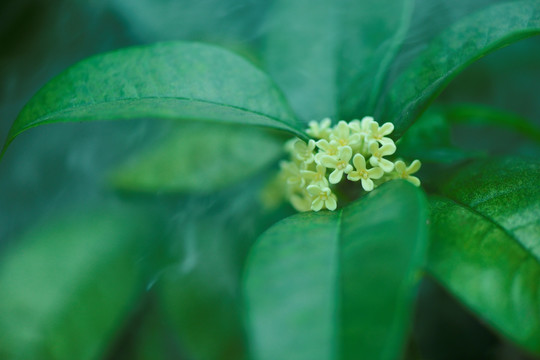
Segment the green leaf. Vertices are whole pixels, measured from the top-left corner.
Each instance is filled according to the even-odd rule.
[[[377,99],[391,62],[400,46],[408,27],[413,5],[413,0],[368,0],[364,1],[348,0],[306,0],[298,1],[276,0],[269,15],[270,21],[264,56],[268,71],[285,91],[293,107],[303,120],[319,120],[325,117],[345,116],[346,118],[355,117],[369,113]]]
[[[261,131],[250,127],[228,126],[214,124],[186,123],[173,128],[167,137],[154,146],[135,155],[130,161],[116,169],[112,177],[112,182],[117,189],[128,191],[151,192],[197,192],[202,193],[220,189],[253,175],[267,167],[281,156],[283,151],[283,140]]]
[[[470,64],[489,53],[519,40],[538,34],[540,30],[540,2],[536,0],[524,0],[495,5],[487,9],[467,17],[455,24],[445,31],[430,44],[397,79],[386,97],[384,109],[382,116],[383,121],[392,121],[396,127],[394,135],[399,138],[441,92],[452,79]]]
[[[15,137],[25,130],[42,124],[60,122],[141,118],[160,118],[208,120],[226,123],[248,124],[275,128],[288,131],[303,138],[308,138],[302,131],[281,93],[264,73],[242,58],[226,50],[213,46],[195,43],[167,42],[152,45],[128,48],[99,55],[84,60],[65,71],[45,85],[24,107],[10,130],[4,150]]]
[[[0,357],[4,359],[44,359],[64,360],[73,359],[89,360],[101,357],[134,308],[138,297],[144,291],[145,279],[141,264],[142,251],[145,243],[152,235],[147,221],[136,213],[101,209],[99,212],[76,215],[35,228],[20,239],[20,244],[5,255],[0,266]]]
[[[422,191],[405,181],[394,181],[384,185],[353,204],[337,212],[304,213],[285,219],[264,233],[252,249],[245,272],[245,291],[252,350],[255,359],[383,359],[397,359],[402,353],[410,323],[419,267],[423,265],[425,254],[427,205]]]
[[[494,160],[472,163],[441,187],[441,195],[432,197],[431,240],[428,269],[447,289],[489,324],[503,334],[530,351],[540,354],[540,302],[538,288],[540,281],[540,186],[540,163],[514,159],[494,159]]]
[[[349,119],[365,115],[373,115],[377,104],[380,100],[381,94],[393,61],[401,47],[409,28],[415,4],[415,0],[371,0],[367,1],[349,0],[344,0],[341,9],[344,16],[343,20],[344,24],[341,63],[339,67],[340,101],[340,118]]]
[[[447,116],[448,120],[455,124],[499,126],[514,131],[539,143],[540,143],[540,128],[527,119],[519,115],[502,110],[476,104],[456,104],[444,108],[445,115]]]

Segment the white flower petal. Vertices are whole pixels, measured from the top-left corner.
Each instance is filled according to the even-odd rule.
[[[394,167],[394,163],[386,159],[380,159],[378,165],[383,170],[388,173],[392,171]]]
[[[360,180],[361,176],[360,178],[359,172],[355,171],[352,171],[354,172],[350,172],[347,176],[347,179],[351,181],[356,181]]]
[[[409,165],[410,166],[406,169],[408,174],[413,174],[417,172],[421,167],[421,163],[419,160],[415,160]]]
[[[410,182],[416,186],[419,187],[421,184],[420,180],[416,177],[412,176],[409,176],[405,179]]]
[[[395,170],[400,174],[406,172],[406,166],[404,162],[400,160],[399,160],[395,162]]]
[[[394,128],[394,126],[392,123],[388,122],[386,123],[385,123],[380,127],[379,132],[382,135],[387,135],[393,132]]]
[[[364,156],[360,154],[355,154],[353,159],[353,163],[356,169],[359,170],[365,170],[366,168],[366,164]]]
[[[384,174],[384,170],[379,167],[375,167],[368,170],[368,174],[371,179],[377,179],[381,178]]]
[[[312,203],[311,208],[314,211],[320,211],[324,205],[324,201],[319,197],[318,197],[314,199]]]
[[[343,170],[340,170],[336,169],[330,174],[329,178],[329,182],[332,184],[336,184],[340,182],[342,178],[343,174]]]
[[[396,150],[396,146],[392,144],[387,144],[385,145],[384,145],[379,149],[382,156],[385,156],[394,154]]]
[[[337,201],[335,197],[336,196],[331,196],[325,201],[325,205],[327,209],[332,211],[336,209],[337,207]]]
[[[308,193],[313,196],[317,196],[321,194],[322,190],[320,186],[316,185],[309,185],[306,190],[307,190]]]
[[[327,168],[336,168],[338,160],[335,158],[331,156],[327,155],[323,155],[319,157],[319,163]]]
[[[372,180],[370,179],[363,179],[362,177],[361,182],[362,186],[365,191],[372,191],[374,187],[374,184]]]
[[[352,148],[349,146],[345,146],[340,148],[340,153],[339,155],[340,159],[346,162],[347,162],[351,159],[352,155]]]

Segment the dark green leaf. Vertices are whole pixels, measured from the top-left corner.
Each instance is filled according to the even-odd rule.
[[[44,86],[24,107],[10,130],[4,150],[15,137],[26,129],[46,123],[77,121],[141,118],[181,118],[263,126],[286,130],[306,139],[282,95],[266,75],[241,57],[218,47],[194,43],[169,42],[124,49],[92,57],[77,64],[59,75]]]
[[[335,212],[305,213],[285,219],[263,234],[251,251],[245,274],[245,286],[252,350],[255,359],[387,359],[399,358],[406,340],[419,267],[423,265],[426,239],[426,205],[422,191],[407,182],[392,181],[344,209]]]
[[[144,290],[145,282],[141,268],[144,243],[152,236],[147,221],[136,214],[100,209],[100,212],[78,215],[34,229],[20,239],[20,246],[13,249],[3,258],[0,268],[0,356],[4,359],[83,360],[96,359],[104,353],[136,304],[137,298]]]
[[[265,57],[267,68],[284,90],[297,113],[305,120],[319,120],[325,117],[334,117],[339,114],[347,118],[360,116],[372,111],[391,62],[400,45],[407,30],[412,9],[412,1],[408,0],[361,1],[353,0],[338,0],[297,1],[277,0],[270,15],[270,22]]]
[[[485,106],[474,104],[460,104],[450,106],[444,109],[445,114],[450,122],[457,124],[466,124],[495,126],[499,126],[519,133],[537,142],[540,142],[540,129],[527,119],[516,114]]]
[[[395,136],[399,137],[419,116],[433,100],[456,75],[473,62],[493,51],[512,43],[540,33],[540,2],[536,0],[524,0],[495,5],[485,10],[467,17],[453,25],[432,42],[404,72],[398,77],[387,96],[382,121],[391,121],[396,125]]]
[[[418,159],[424,162],[450,164],[481,156],[482,154],[461,149],[453,145],[451,139],[451,128],[443,112],[437,108],[425,113],[415,122],[398,142],[398,154],[408,159]]]
[[[540,163],[513,159],[498,159],[470,164],[441,188],[441,196],[432,197],[432,235],[429,258],[429,271],[458,298],[493,327],[527,349],[540,354],[540,302],[538,288],[540,281],[540,186]]]
[[[278,159],[283,150],[283,140],[251,127],[227,126],[214,124],[186,123],[174,128],[167,137],[154,146],[138,154],[132,159],[114,172],[112,182],[119,190],[150,192],[207,192],[219,189],[253,175]]]

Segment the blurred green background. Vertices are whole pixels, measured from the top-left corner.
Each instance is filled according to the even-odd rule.
[[[15,334],[12,338],[0,336],[0,357],[9,348],[29,349],[16,355],[22,359],[69,359],[75,354],[81,359],[243,359],[247,354],[241,315],[240,279],[244,258],[254,238],[269,225],[292,212],[287,206],[269,210],[262,207],[259,198],[267,174],[275,170],[275,165],[231,188],[207,195],[131,194],[114,191],[106,180],[110,172],[139,150],[160,142],[178,125],[173,122],[148,120],[63,124],[39,127],[25,133],[13,143],[0,163],[0,280],[12,294],[0,294],[4,302],[14,301],[17,312],[0,320],[0,334]],[[267,35],[280,25],[268,15],[273,1],[253,0],[47,0],[0,1],[0,140],[5,138],[10,126],[25,103],[46,82],[67,67],[91,55],[127,46],[167,40],[189,40],[209,42],[234,50],[264,69],[263,51]],[[441,106],[463,102],[483,104],[518,114],[540,126],[540,103],[538,99],[540,76],[540,39],[531,38],[496,52],[478,62],[456,78],[436,103]],[[428,278],[421,287],[414,333],[408,355],[412,359],[513,359],[528,358],[495,335]],[[416,3],[412,24],[402,48],[392,65],[388,84],[444,28],[466,15],[497,1],[465,1],[421,0]],[[537,158],[539,150],[527,138],[502,129],[473,126],[454,126],[452,141],[463,148],[497,154],[517,154]],[[56,320],[67,308],[72,319]],[[45,330],[43,334],[27,333],[34,326]],[[78,327],[90,317],[95,325]],[[50,274],[40,279],[29,274]],[[42,304],[27,314],[25,309]],[[120,248],[124,240],[132,245]],[[36,319],[35,314],[51,316]]]

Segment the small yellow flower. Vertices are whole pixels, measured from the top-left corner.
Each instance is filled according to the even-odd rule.
[[[324,139],[322,139],[316,142],[316,146],[320,149],[324,151],[325,152],[320,154],[323,154],[333,156],[337,156],[339,148],[339,144],[334,140],[333,140],[329,142]]]
[[[360,154],[356,154],[353,158],[353,163],[356,169],[348,174],[347,178],[352,181],[356,181],[361,180],[362,187],[366,191],[371,191],[374,187],[374,183],[372,179],[378,179],[383,176],[384,172],[380,167],[376,167],[369,169],[366,168],[366,162],[364,157]]]
[[[315,138],[320,139],[328,139],[332,131],[330,127],[331,123],[331,119],[329,118],[325,118],[320,122],[314,121],[310,121],[308,125],[310,127],[306,130],[307,134]]]
[[[288,161],[280,161],[280,167],[288,185],[296,185],[303,186],[305,182],[304,178],[300,172],[300,169],[296,163]]]
[[[335,126],[333,131],[330,135],[330,139],[336,141],[340,147],[347,146],[355,146],[360,144],[361,138],[360,134],[352,133],[352,135],[348,124],[344,121],[339,121],[339,123]]]
[[[421,182],[417,177],[410,175],[415,173],[419,170],[421,166],[421,162],[419,160],[415,160],[407,167],[403,161],[399,160],[395,162],[395,172],[398,178],[404,179],[410,182],[416,186],[420,186]]]
[[[312,196],[311,210],[315,211],[319,211],[324,207],[328,209],[334,211],[337,207],[337,197],[331,192],[330,188],[326,187],[322,187],[318,185],[309,185],[307,188],[308,193]]]
[[[337,157],[339,153],[339,146],[337,142],[333,140],[329,142],[327,140],[323,139],[316,142],[316,146],[322,151],[317,153],[315,156],[315,160],[319,163],[320,163],[320,157],[326,155],[332,156],[333,157]]]
[[[291,204],[295,209],[296,210],[300,212],[303,212],[311,210],[312,206],[312,200],[310,195],[308,194],[295,194],[297,193],[290,195],[289,199],[291,203]]]
[[[307,144],[302,140],[298,139],[293,145],[293,154],[296,159],[308,164],[312,163],[314,161],[314,157],[315,141],[311,139],[309,141]]]
[[[376,123],[373,118],[374,117],[369,116],[365,116],[360,120],[356,120],[358,119],[352,120],[349,124],[349,126],[353,132],[357,133],[363,136],[369,135],[370,133],[370,127],[371,123]]]
[[[373,167],[378,166],[386,172],[391,172],[394,167],[394,163],[382,157],[386,156],[391,155],[395,153],[396,147],[394,143],[384,145],[380,148],[378,142],[372,142],[369,146],[369,150],[372,155],[370,159],[370,163]]]
[[[356,119],[350,122],[340,121],[332,128],[330,119],[326,118],[319,122],[311,121],[307,133],[314,138],[306,142],[296,138],[286,143],[285,147],[290,156],[288,161],[280,162],[281,170],[279,178],[283,187],[282,196],[286,195],[293,207],[299,211],[318,211],[324,208],[334,211],[337,207],[337,197],[332,192],[331,186],[340,183],[344,177],[350,181],[359,182],[365,191],[371,191],[377,186],[392,179],[402,178],[419,187],[421,180],[411,175],[418,171],[421,165],[417,159],[408,166],[402,161],[392,162],[384,157],[392,155],[396,152],[396,145],[392,139],[386,136],[393,132],[394,128],[393,124],[387,122],[381,126],[370,116],[365,116],[360,120]]]
[[[354,168],[349,164],[349,162],[352,156],[352,151],[351,147],[347,146],[342,146],[339,150],[338,156],[323,155],[319,158],[320,164],[327,168],[331,168],[336,169],[329,175],[329,182],[332,184],[336,184],[340,182],[342,178],[344,173],[347,174]]]
[[[369,125],[370,132],[367,138],[368,142],[375,141],[379,142],[382,145],[394,144],[393,140],[385,136],[393,132],[394,126],[392,123],[388,122],[379,127],[378,122],[372,121]]]
[[[316,171],[305,170],[301,170],[300,172],[304,179],[308,180],[310,184],[325,186],[328,186],[328,181],[326,178],[326,169],[323,165],[317,164],[316,169]]]

